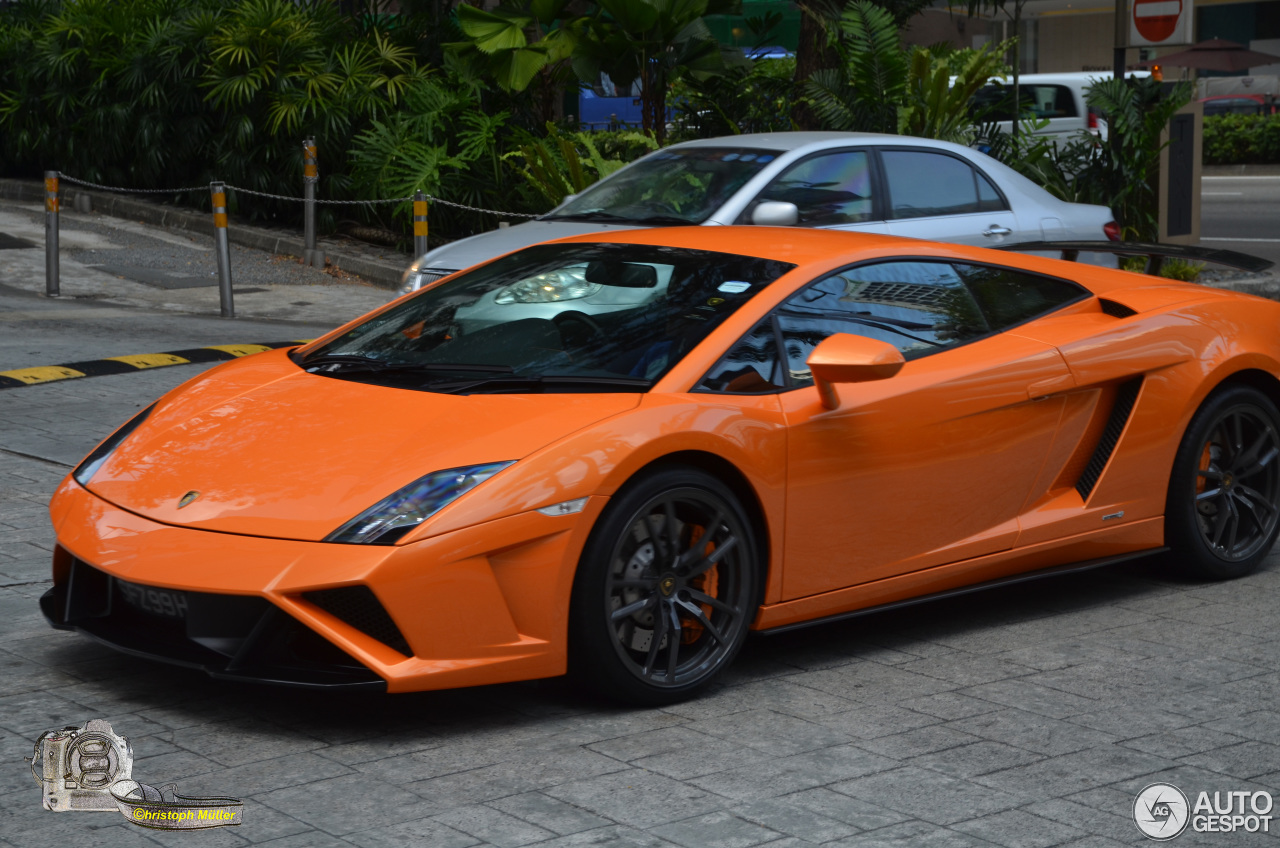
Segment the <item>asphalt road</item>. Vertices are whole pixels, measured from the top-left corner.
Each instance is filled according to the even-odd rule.
[[[1202,194],[1201,241],[1207,246],[1235,250],[1271,259],[1280,265],[1280,175],[1275,176],[1219,177],[1203,177]]]

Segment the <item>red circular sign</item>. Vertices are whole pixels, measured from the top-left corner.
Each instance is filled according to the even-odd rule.
[[[1176,30],[1183,7],[1182,0],[1134,0],[1132,16],[1134,24],[1139,34],[1149,42],[1161,42],[1170,38]]]

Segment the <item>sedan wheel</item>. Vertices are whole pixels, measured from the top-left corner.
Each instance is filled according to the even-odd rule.
[[[743,509],[734,496],[719,480],[693,469],[668,469],[638,480],[617,498],[593,531],[580,564],[573,601],[574,637],[570,648],[576,673],[591,685],[609,696],[633,703],[654,705],[679,701],[701,688],[730,663],[745,639],[756,609],[760,578],[756,548]]]
[[[1255,570],[1274,544],[1280,524],[1280,413],[1266,396],[1250,387],[1235,387],[1215,395],[1196,414],[1179,449],[1168,494],[1166,535],[1173,552],[1173,561],[1189,575],[1213,580],[1241,576]]]

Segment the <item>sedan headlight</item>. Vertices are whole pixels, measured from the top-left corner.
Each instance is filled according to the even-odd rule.
[[[397,291],[397,295],[403,295],[421,288],[454,272],[446,269],[421,269],[421,259],[411,264],[407,270],[402,274],[400,287]]]
[[[146,420],[156,405],[154,403],[137,414],[94,449],[72,472],[73,478],[82,486],[87,487],[90,480],[110,456],[129,435]]]
[[[512,464],[514,460],[451,469],[426,475],[392,494],[358,516],[325,538],[326,542],[391,545],[415,527],[456,499]]]
[[[603,287],[599,284],[587,282],[585,278],[586,267],[582,266],[544,273],[512,284],[501,290],[495,298],[496,304],[529,303],[543,303],[585,298],[598,292]]]

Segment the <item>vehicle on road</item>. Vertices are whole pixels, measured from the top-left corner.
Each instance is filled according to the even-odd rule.
[[[455,271],[541,241],[575,235],[641,227],[692,225],[795,225],[993,246],[1029,241],[1119,239],[1119,229],[1106,207],[1063,202],[993,158],[964,146],[933,140],[881,134],[821,132],[784,132],[692,141],[657,150],[602,180],[537,220],[463,239],[435,249],[418,258],[405,273],[400,292],[411,291]],[[593,315],[599,307],[578,287],[579,311]],[[550,290],[545,298],[559,300],[558,291]]]
[[[1276,113],[1276,109],[1274,97],[1262,94],[1231,94],[1229,95],[1217,95],[1201,98],[1205,117],[1229,114],[1264,115],[1271,115]]]
[[[1081,133],[1087,133],[1105,141],[1107,137],[1107,123],[1105,117],[1088,106],[1085,98],[1089,88],[1097,81],[1113,78],[1115,74],[1103,72],[1067,72],[1055,73],[1023,74],[1019,76],[1020,115],[1047,122],[1034,133],[1064,143],[1079,139]],[[972,110],[986,121],[996,122],[1000,130],[1006,134],[1012,131],[1013,107],[1012,74],[993,79],[975,94]],[[1150,77],[1150,71],[1131,71],[1126,73],[1126,79]]]
[[[307,344],[227,362],[174,389],[107,438],[63,481],[50,506],[57,537],[45,617],[129,653],[202,669],[217,678],[405,692],[574,674],[615,698],[646,705],[672,702],[699,692],[731,663],[750,631],[773,632],[971,589],[1169,550],[1165,567],[1212,580],[1252,572],[1274,544],[1280,519],[1280,304],[1247,295],[1035,256],[876,235],[801,228],[687,227],[602,233],[525,248],[429,286]],[[457,316],[494,292],[521,290],[566,273],[608,293],[663,292],[634,307],[589,316],[570,298],[551,314],[469,326]]]

